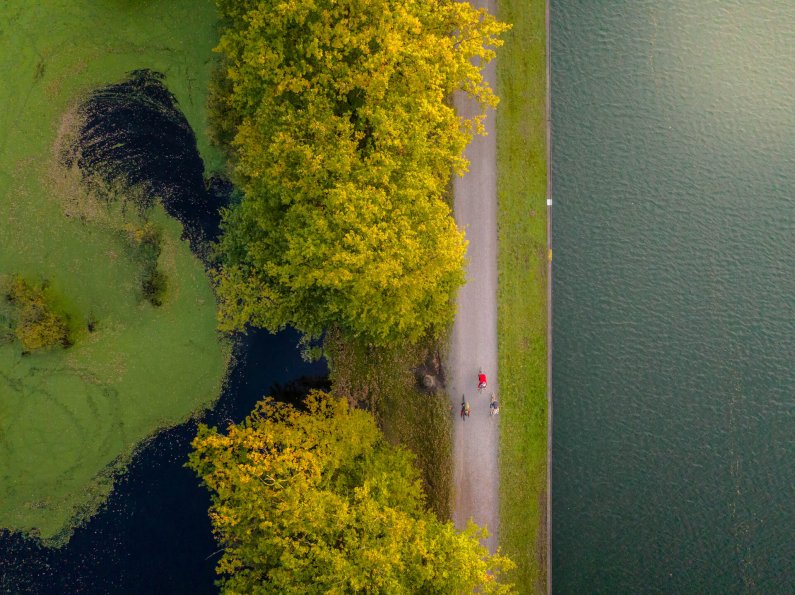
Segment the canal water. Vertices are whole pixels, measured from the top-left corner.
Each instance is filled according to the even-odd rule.
[[[623,0],[551,0],[554,299],[553,584],[555,593],[795,593],[795,17],[793,0]]]

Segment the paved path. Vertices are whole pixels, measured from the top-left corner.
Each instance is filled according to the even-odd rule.
[[[499,395],[497,380],[497,320],[496,301],[497,279],[496,175],[496,152],[494,112],[490,110],[486,122],[487,137],[476,136],[465,152],[470,162],[469,172],[463,177],[454,179],[455,218],[459,226],[465,230],[469,241],[467,282],[458,295],[458,310],[453,329],[448,363],[448,390],[455,414],[453,451],[455,502],[453,519],[457,528],[463,528],[470,518],[488,529],[490,536],[486,544],[492,553],[498,544],[499,518],[498,429],[499,416],[489,417],[489,397],[492,391]],[[466,116],[474,114],[477,106],[463,95],[455,97],[455,105],[459,114]],[[489,388],[481,393],[477,392],[477,375],[480,367],[488,375]],[[472,407],[471,417],[463,422],[459,414],[463,393]],[[484,77],[494,89],[495,83],[495,70],[493,60],[484,70]],[[494,0],[470,0],[473,5],[487,8],[492,14],[496,13]]]

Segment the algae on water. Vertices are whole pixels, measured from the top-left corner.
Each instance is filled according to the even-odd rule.
[[[212,234],[211,212],[217,205],[203,180],[222,163],[205,138],[207,82],[212,68],[217,16],[212,0],[171,0],[166,3],[117,0],[14,0],[0,4],[0,61],[5,76],[0,92],[0,274],[4,279],[23,278],[34,290],[0,306],[0,528],[38,536],[47,544],[64,543],[75,525],[93,514],[110,492],[114,479],[141,442],[160,429],[183,421],[218,398],[230,352],[215,330],[215,298],[202,261],[190,250]],[[88,138],[84,126],[88,121],[94,142],[108,141],[81,167],[78,157],[87,155],[85,144],[72,165],[62,160],[64,145]],[[26,351],[13,328],[25,306],[19,303],[37,304],[29,313],[26,341],[43,347]],[[114,150],[133,149],[124,159],[114,159]],[[200,216],[188,217],[194,204]]]

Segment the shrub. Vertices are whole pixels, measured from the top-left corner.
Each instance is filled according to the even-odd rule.
[[[165,274],[156,269],[150,269],[147,273],[142,282],[142,290],[144,298],[157,308],[163,304],[163,299],[167,290],[167,278]]]
[[[141,277],[141,290],[143,298],[156,307],[162,306],[167,289],[167,276],[157,268],[161,251],[162,231],[149,222],[142,225],[129,223],[125,225],[124,230],[128,241],[134,252],[134,257],[142,263],[143,271]]]
[[[57,311],[46,291],[46,284],[38,285],[29,282],[18,276],[13,279],[7,293],[7,299],[15,306],[16,314],[16,322],[14,330],[14,334],[21,344],[24,352],[31,352],[58,345],[68,348],[72,343],[69,332],[68,315]]]

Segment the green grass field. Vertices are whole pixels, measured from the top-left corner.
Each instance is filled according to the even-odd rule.
[[[205,135],[207,86],[217,35],[213,0],[11,0],[0,4],[0,64],[4,79],[0,91],[0,276],[19,275],[36,282],[47,281],[82,330],[91,319],[94,332],[79,332],[74,347],[22,355],[19,342],[5,340],[0,347],[0,527],[38,535],[47,543],[63,543],[74,524],[94,512],[111,490],[113,473],[122,468],[138,443],[159,429],[182,421],[218,397],[230,352],[215,332],[215,299],[202,265],[179,238],[182,228],[158,206],[150,219],[164,233],[158,266],[168,276],[169,288],[163,307],[155,308],[135,295],[140,266],[112,215],[82,222],[63,213],[86,198],[57,166],[52,149],[70,107],[87,91],[123,79],[130,70],[148,68],[162,72],[196,134],[200,152],[210,170],[220,166],[220,155],[209,146]]]
[[[545,525],[547,429],[547,325],[546,181],[547,171],[546,134],[546,44],[545,3],[541,0],[499,0],[498,19],[513,24],[497,57],[497,92],[501,99],[497,114],[497,131],[499,262],[498,324],[500,401],[501,547],[518,565],[512,580],[526,593],[546,593],[546,529]]]

